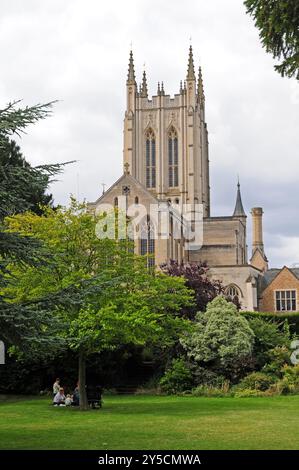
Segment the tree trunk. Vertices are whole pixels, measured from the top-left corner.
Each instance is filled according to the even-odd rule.
[[[88,410],[88,403],[86,389],[86,360],[84,352],[81,350],[79,350],[79,383],[80,405],[80,410],[84,411]]]

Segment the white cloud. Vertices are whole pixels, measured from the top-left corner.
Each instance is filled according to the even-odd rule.
[[[277,266],[271,265],[274,267],[280,267],[284,265],[291,267],[295,265],[299,265],[299,236],[295,237],[288,237],[278,235],[274,237],[273,246],[270,247],[268,251],[268,256],[270,260],[273,259],[277,260]]]

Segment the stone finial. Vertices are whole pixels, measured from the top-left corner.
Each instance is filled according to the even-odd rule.
[[[160,96],[161,95],[160,82],[158,82],[157,95]]]
[[[161,95],[165,95],[164,86],[163,80],[161,83]]]

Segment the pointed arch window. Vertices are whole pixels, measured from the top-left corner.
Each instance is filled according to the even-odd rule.
[[[177,187],[178,185],[178,138],[176,130],[172,127],[171,127],[168,133],[168,167],[169,187]]]
[[[155,266],[155,228],[148,215],[143,221],[141,225],[140,236],[140,254],[146,257],[146,262],[148,267],[152,267]]]
[[[146,133],[145,151],[146,161],[146,188],[156,188],[156,146],[155,135],[152,129],[149,129]]]
[[[239,288],[239,287],[234,284],[230,284],[225,288],[225,292],[226,296],[230,298],[233,302],[235,300],[240,301],[241,297],[243,297],[242,293]]]

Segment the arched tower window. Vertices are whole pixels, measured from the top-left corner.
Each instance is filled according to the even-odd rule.
[[[171,127],[168,133],[168,164],[169,172],[168,170],[169,183],[169,187],[177,187],[178,185],[178,139],[176,130],[172,127]]]
[[[146,165],[146,188],[156,188],[156,146],[155,135],[152,129],[149,129],[146,133],[145,147]]]
[[[148,215],[143,221],[141,225],[140,236],[140,254],[146,257],[147,266],[152,268],[155,264],[155,257],[154,259],[155,251],[155,228]]]
[[[118,207],[118,199],[116,196],[114,199],[114,206],[117,207]]]

